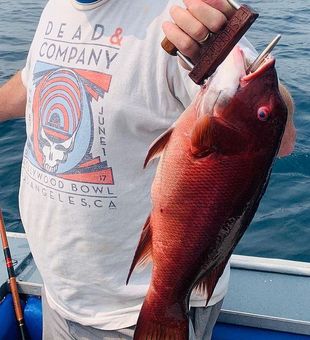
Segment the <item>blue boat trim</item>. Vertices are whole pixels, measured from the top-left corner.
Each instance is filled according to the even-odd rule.
[[[213,333],[212,340],[309,340],[309,336],[305,335],[300,335],[284,332],[279,332],[271,330],[253,328],[251,327],[235,325],[226,324],[218,322],[215,327]]]

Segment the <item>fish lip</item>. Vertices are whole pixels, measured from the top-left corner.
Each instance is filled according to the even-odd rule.
[[[244,84],[249,82],[259,77],[275,65],[275,59],[273,56],[269,55],[268,55],[263,62],[255,72],[247,74],[243,77],[241,79],[241,83]]]

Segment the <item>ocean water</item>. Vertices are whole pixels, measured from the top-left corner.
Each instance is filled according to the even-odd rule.
[[[310,79],[309,73],[310,27],[308,23],[310,18],[310,0],[275,1],[264,1],[244,0],[260,13],[260,17],[253,26],[247,35],[258,51],[262,51],[276,34],[281,33],[283,37],[274,53],[277,59],[277,67],[280,78],[289,88],[294,98],[296,106],[295,123],[298,132],[295,152],[290,156],[276,161],[268,188],[252,223],[235,251],[238,254],[306,261],[310,262],[310,119],[309,107]],[[19,69],[24,65],[27,54],[40,14],[45,2],[41,0],[21,0],[17,2],[0,2],[1,19],[0,24],[0,84],[8,79]],[[11,231],[23,231],[18,210],[18,193],[20,170],[23,146],[25,139],[25,128],[23,119],[0,124],[0,205],[4,213],[7,229]]]

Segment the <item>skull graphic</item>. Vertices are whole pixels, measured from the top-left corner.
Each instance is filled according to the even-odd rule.
[[[39,137],[40,147],[42,151],[44,158],[43,162],[43,166],[45,170],[51,173],[56,173],[60,163],[65,163],[68,157],[68,155],[73,149],[74,144],[75,140],[76,132],[68,139],[63,142],[58,142],[54,141],[45,133],[44,128],[41,128]]]

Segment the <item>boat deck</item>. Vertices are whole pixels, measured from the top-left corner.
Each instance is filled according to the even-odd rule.
[[[232,267],[230,284],[228,293],[225,298],[221,314],[219,320],[226,323],[295,333],[299,334],[310,335],[310,264],[301,262],[278,260],[233,255],[231,266]]]
[[[310,263],[232,255],[231,278],[229,290],[224,302],[215,332],[214,339],[218,340],[281,339],[290,339],[295,340],[310,339]],[[18,276],[20,291],[25,294],[40,295],[42,280],[37,270],[28,246],[26,238],[12,233],[8,233],[9,242],[15,263],[15,270]],[[7,276],[3,255],[0,254],[0,282],[5,282]],[[232,326],[239,336],[231,338]],[[4,294],[5,284],[0,290],[0,296]],[[255,327],[255,335],[252,332]]]

